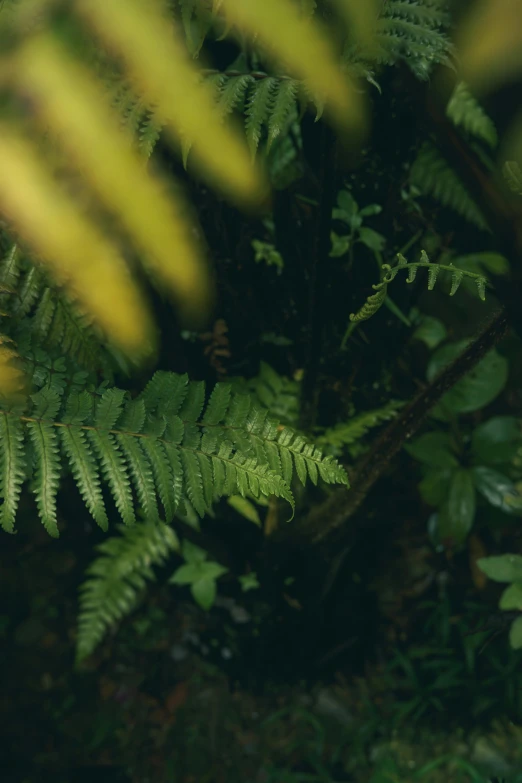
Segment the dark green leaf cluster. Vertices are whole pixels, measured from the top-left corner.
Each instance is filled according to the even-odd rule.
[[[203,382],[189,382],[187,377],[158,371],[136,399],[130,399],[128,393],[116,388],[101,389],[96,393],[74,389],[67,392],[47,386],[34,394],[21,406],[0,408],[0,497],[4,500],[0,512],[0,524],[8,533],[14,530],[16,513],[23,483],[30,476],[41,520],[51,535],[58,535],[56,500],[64,463],[68,464],[86,506],[97,523],[105,530],[109,524],[101,485],[107,487],[125,525],[136,522],[136,505],[141,508],[147,520],[172,519],[180,505],[187,503],[200,515],[204,515],[214,501],[224,495],[280,496],[294,504],[290,486],[294,472],[304,484],[305,480],[347,483],[346,474],[333,458],[323,456],[318,448],[290,429],[280,426],[246,396],[232,393],[230,385],[218,383],[205,405],[205,388]]]
[[[522,441],[522,433],[519,421],[513,417],[497,415],[476,427],[469,438],[469,446],[449,433],[441,430],[429,432],[421,436],[405,447],[409,454],[421,463],[424,475],[418,488],[425,502],[438,508],[430,523],[430,533],[435,545],[458,546],[463,543],[473,527],[477,505],[477,493],[491,506],[509,515],[521,515],[522,500],[510,475],[510,464]],[[479,369],[478,377],[470,378],[470,398],[475,388],[476,408],[482,407],[482,398],[489,402],[499,393],[494,366],[484,366]]]

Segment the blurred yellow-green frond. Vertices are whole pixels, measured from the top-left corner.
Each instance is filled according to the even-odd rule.
[[[190,55],[197,53],[186,34],[197,3],[181,2],[181,27],[165,12],[172,2],[133,0],[9,0],[0,9],[0,35],[6,44],[0,70],[3,109],[0,119],[0,209],[11,230],[98,323],[117,346],[136,358],[154,348],[154,322],[127,260],[129,248],[137,251],[143,267],[176,299],[181,315],[194,320],[208,312],[211,293],[207,268],[181,196],[144,165],[161,127],[176,149],[190,143],[192,158],[201,175],[240,205],[262,203],[267,196],[267,178],[253,161],[243,134],[228,121]],[[313,16],[314,2],[300,8],[290,0],[250,2],[200,0],[198,12],[211,24],[219,24],[252,37],[324,103],[330,116],[345,127],[360,128],[365,122],[362,96],[341,70],[335,47]],[[373,3],[366,13],[355,0],[337,0],[338,11],[366,41],[371,36]],[[286,109],[276,110],[269,126],[271,138],[278,134],[286,121]],[[78,35],[101,54],[91,62],[76,45]],[[137,146],[122,122],[122,115],[131,127],[134,113],[136,130],[146,127]],[[116,72],[116,90],[107,86]],[[99,69],[99,60],[107,64],[106,73]]]

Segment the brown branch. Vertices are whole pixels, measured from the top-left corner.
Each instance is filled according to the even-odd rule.
[[[480,360],[496,345],[506,332],[508,324],[507,312],[502,308],[487,324],[476,339],[469,345],[459,357],[438,375],[436,379],[420,392],[391,424],[386,428],[356,469],[351,489],[336,489],[325,502],[313,508],[297,532],[310,541],[316,543],[341,526],[357,511],[372,487],[381,476],[391,460],[409,438],[416,433],[428,413],[455,384],[475,367]]]

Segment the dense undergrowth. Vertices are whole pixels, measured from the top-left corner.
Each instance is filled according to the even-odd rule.
[[[72,97],[55,71],[47,87],[36,78],[55,60],[38,35],[25,46],[23,0],[10,4],[10,50],[21,70],[5,78],[5,118],[28,137],[20,210],[2,212],[0,280],[0,370],[18,389],[3,387],[0,409],[0,638],[3,644],[0,779],[9,783],[132,781],[136,783],[520,783],[522,777],[522,472],[521,169],[505,155],[504,137],[514,111],[510,90],[480,100],[461,78],[453,39],[461,5],[437,0],[386,0],[376,4],[374,47],[365,48],[364,26],[351,28],[335,3],[298,2],[293,11],[329,24],[354,102],[348,130],[334,133],[328,109],[338,92],[320,96],[330,71],[310,88],[314,70],[288,41],[288,71],[271,56],[282,40],[240,33],[241,4],[182,1],[164,4],[213,98],[220,126],[234,115],[250,151],[264,168],[272,194],[259,213],[242,213],[208,186],[192,158],[217,155],[197,123],[188,134],[185,98],[174,121],[145,62],[129,68],[125,45],[115,54],[103,4],[46,5],[50,34],[77,51],[125,133],[138,184],[145,168],[182,181],[195,213],[180,208],[174,268],[151,264],[149,240],[165,262],[170,258],[157,190],[143,190],[134,224],[125,187],[105,190],[114,161],[99,175],[80,126],[67,125]],[[135,341],[141,325],[156,348],[137,369],[125,340],[117,340],[120,299],[113,297],[113,314],[99,303],[113,288],[79,289],[72,270],[55,276],[55,253],[67,266],[70,246],[35,242],[37,220],[26,207],[39,155],[73,201],[80,194],[88,216],[121,250],[125,270],[136,272],[147,302],[131,318]],[[210,277],[199,265],[204,235],[215,286],[214,312],[205,327],[184,321],[183,290],[195,309],[209,303]],[[362,94],[373,122],[365,137],[352,129]],[[69,167],[75,132],[80,138],[86,184]],[[69,97],[47,116],[53,77]],[[172,150],[171,123],[182,125],[179,156]],[[219,147],[214,178],[226,180],[226,161]],[[119,222],[93,197],[98,187]],[[178,299],[174,306],[166,296],[165,274]],[[2,203],[15,192],[11,183],[0,187]],[[183,59],[169,64],[188,80]],[[58,220],[47,235],[62,238]]]

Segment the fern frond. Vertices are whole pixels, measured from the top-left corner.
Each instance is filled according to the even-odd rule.
[[[367,320],[377,312],[385,301],[387,294],[387,283],[384,278],[381,282],[372,286],[376,293],[368,297],[360,309],[355,313],[350,314],[350,321],[356,323],[365,320]]]
[[[3,501],[0,507],[0,526],[7,532],[14,532],[15,519],[20,498],[22,485],[25,479],[25,462],[24,433],[21,421],[8,410],[0,412],[0,497]]]
[[[453,47],[445,31],[449,25],[448,3],[443,0],[388,0],[382,7],[376,30],[376,51],[373,58],[379,64],[393,65],[400,61],[404,61],[408,65],[418,78],[427,79],[434,65],[442,63],[449,64],[453,53]]]
[[[398,254],[398,264],[394,267],[384,263],[381,270],[382,276],[381,282],[373,286],[377,293],[369,297],[358,312],[350,315],[350,321],[356,322],[370,318],[383,304],[387,294],[388,285],[392,282],[400,271],[407,271],[407,283],[411,283],[415,280],[418,269],[424,268],[428,270],[428,290],[433,290],[440,272],[450,272],[452,276],[449,295],[453,296],[457,291],[462,281],[466,277],[474,281],[476,285],[479,298],[484,301],[487,281],[484,276],[470,271],[456,268],[451,264],[432,264],[423,249],[420,261],[408,263],[402,254]]]
[[[513,192],[519,195],[522,195],[522,171],[519,164],[515,161],[506,161],[503,166],[503,173],[508,185]]]
[[[94,395],[86,391],[66,390],[65,386],[47,387],[31,397],[19,413],[3,411],[4,439],[0,442],[3,476],[0,480],[0,495],[4,500],[2,522],[6,530],[13,530],[24,459],[23,433],[26,428],[34,447],[35,481],[34,485],[40,517],[51,533],[56,534],[56,495],[65,456],[87,508],[99,525],[106,529],[107,517],[101,491],[101,477],[107,486],[122,520],[129,526],[135,523],[137,506],[150,519],[159,519],[158,497],[163,507],[161,514],[169,522],[185,498],[201,517],[221,494],[278,495],[294,506],[290,485],[295,472],[303,484],[306,480],[347,483],[346,474],[334,459],[323,456],[319,449],[300,435],[267,417],[267,410],[256,406],[247,395],[233,393],[230,385],[216,385],[206,405],[204,384],[170,373],[156,373],[137,400],[128,399],[128,393],[116,388],[101,389]]]
[[[80,589],[80,607],[76,648],[76,655],[78,663],[92,653],[107,631],[132,611],[136,606],[147,582],[155,578],[152,567],[163,564],[172,552],[179,550],[179,541],[174,531],[167,524],[154,522],[141,522],[133,527],[119,526],[120,535],[106,539],[97,549],[101,553],[87,569],[87,578]]]
[[[465,83],[459,82],[455,88],[446,109],[447,115],[455,125],[463,127],[466,132],[484,141],[492,148],[496,147],[498,140],[497,132],[494,124],[477,100],[470,91]]]
[[[366,435],[369,430],[395,417],[398,411],[404,404],[398,401],[391,401],[381,408],[359,414],[348,421],[340,423],[333,427],[328,429],[321,435],[317,439],[318,445],[325,446],[329,445],[337,449],[341,449],[345,446],[356,442]]]
[[[490,231],[487,223],[481,211],[457,175],[431,144],[426,144],[421,150],[410,171],[410,182],[424,194],[433,196],[444,205],[451,208],[482,230]]]
[[[245,128],[247,140],[252,156],[255,156],[261,136],[261,130],[268,117],[272,112],[275,91],[277,86],[277,80],[272,77],[268,77],[254,85],[251,91],[246,112]]]
[[[241,74],[237,76],[229,76],[225,73],[220,75],[223,77],[223,82],[217,98],[217,103],[222,117],[225,117],[236,109],[243,106],[248,88],[252,86],[254,82],[253,77],[249,74]]]
[[[299,405],[300,385],[298,381],[280,375],[267,362],[261,362],[258,375],[250,379],[238,378],[233,379],[233,387],[235,391],[245,394],[250,394],[256,402],[268,410],[269,414],[288,426],[296,426],[299,415]]]
[[[268,122],[268,133],[267,150],[269,150],[274,141],[278,136],[286,131],[293,116],[295,105],[295,101],[298,90],[298,83],[294,80],[287,79],[280,80],[275,97],[272,102],[272,111],[270,114]]]

